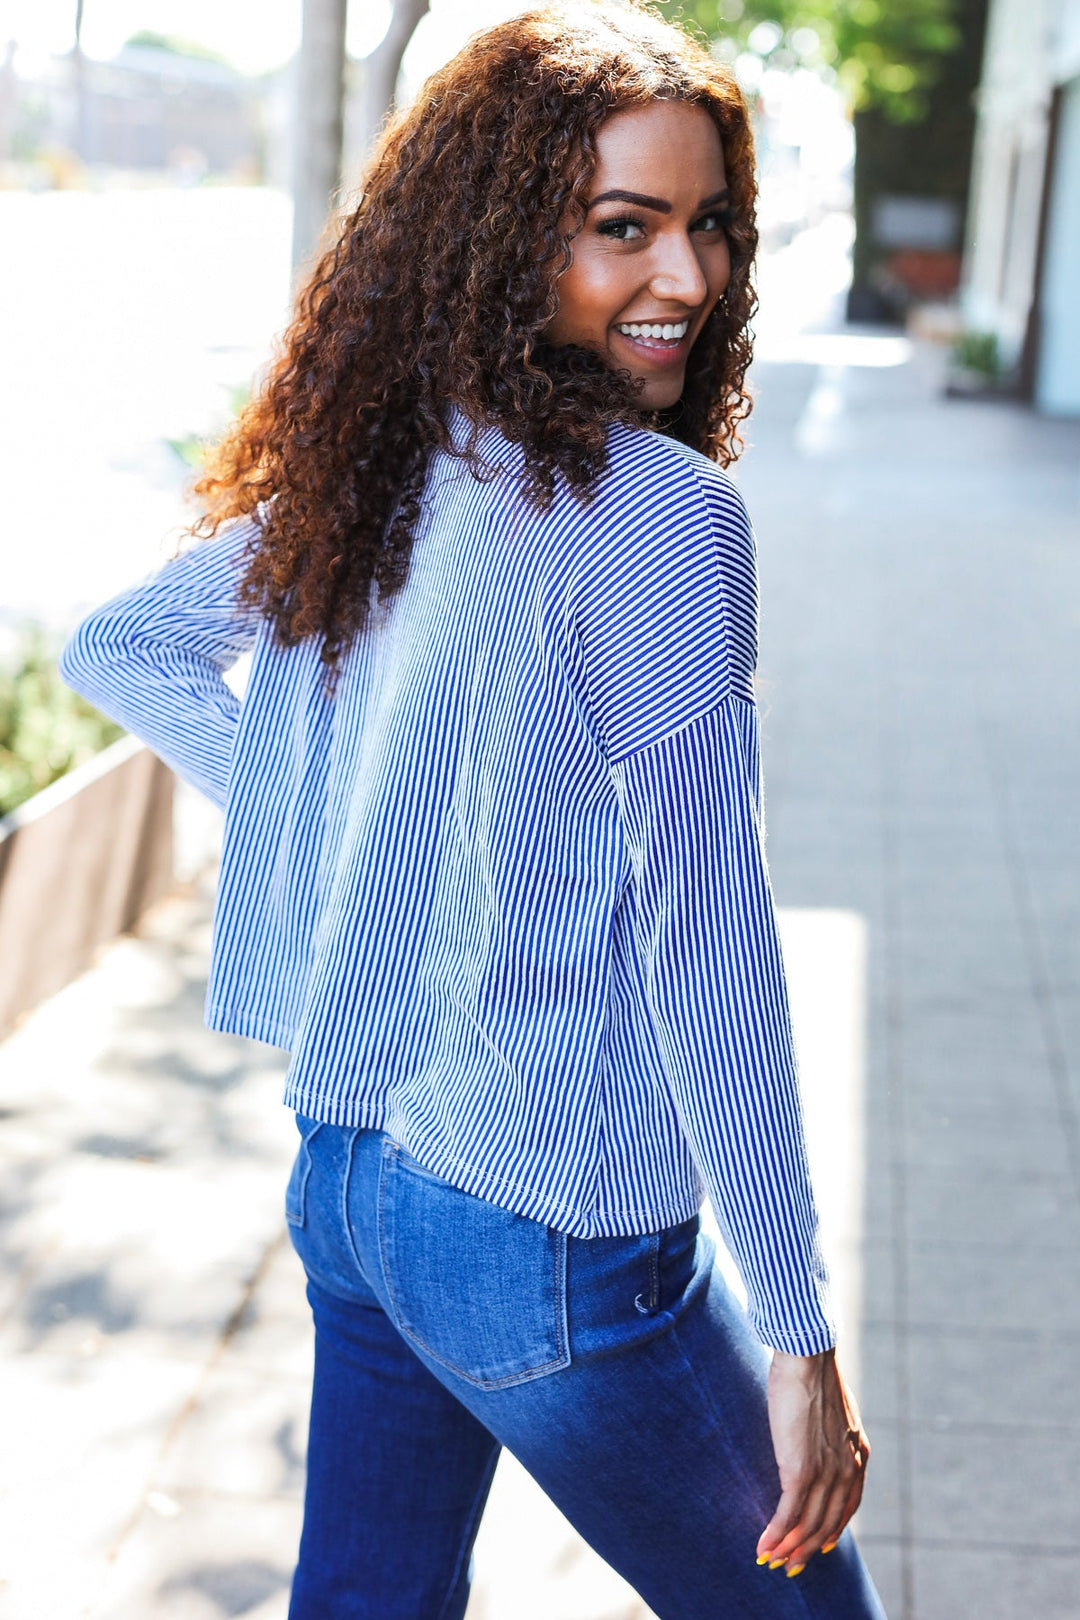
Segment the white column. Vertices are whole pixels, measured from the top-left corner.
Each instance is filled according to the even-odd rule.
[[[346,20],[347,0],[304,0],[302,41],[299,56],[295,107],[294,210],[292,261],[295,269],[314,253],[340,183],[342,143]]]
[[[1035,396],[1038,407],[1047,414],[1074,417],[1080,415],[1080,312],[1077,305],[1077,289],[1080,284],[1080,75],[1064,89],[1057,135],[1042,281],[1042,317]]]

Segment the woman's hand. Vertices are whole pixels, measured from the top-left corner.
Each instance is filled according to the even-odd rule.
[[[870,1448],[854,1398],[845,1385],[832,1349],[808,1357],[774,1351],[767,1386],[769,1422],[783,1492],[775,1513],[758,1540],[758,1561],[774,1567],[786,1562],[788,1576],[797,1574],[814,1552],[830,1550],[860,1504]]]

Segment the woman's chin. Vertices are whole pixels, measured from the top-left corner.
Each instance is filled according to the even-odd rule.
[[[642,407],[648,410],[660,410],[667,409],[677,404],[682,395],[685,381],[685,373],[681,370],[676,377],[650,378],[646,380],[645,386],[638,397]]]

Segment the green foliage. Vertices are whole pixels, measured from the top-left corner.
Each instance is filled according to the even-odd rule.
[[[183,464],[194,472],[200,471],[208,450],[225,430],[228,422],[221,421],[206,435],[189,433],[180,438],[168,438],[164,440]],[[229,419],[236,418],[248,402],[251,392],[249,384],[237,384],[227,389]]]
[[[202,436],[190,433],[181,438],[169,438],[165,441],[184,465],[194,471],[201,467],[208,443]]]
[[[36,793],[125,734],[122,728],[110,721],[61,681],[56,665],[57,649],[40,626],[29,626],[21,633],[13,662],[0,670],[0,815],[6,814]]]
[[[834,70],[855,111],[875,107],[896,123],[921,120],[927,109],[927,93],[939,78],[941,57],[962,43],[952,0],[661,0],[661,8],[671,17],[737,49],[752,49],[776,67],[814,66]]]
[[[180,36],[161,33],[148,29],[142,29],[131,35],[124,43],[125,47],[133,47],[158,50],[172,55],[229,65],[225,57],[196,41]]]
[[[990,331],[967,330],[962,332],[953,347],[953,358],[956,365],[964,370],[974,372],[992,380],[998,380],[1002,374],[1002,366],[999,351],[997,334]]]

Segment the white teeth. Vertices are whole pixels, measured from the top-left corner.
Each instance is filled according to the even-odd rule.
[[[634,337],[645,337],[670,341],[681,340],[688,330],[689,320],[684,320],[676,323],[624,323],[619,325],[617,329],[626,335]]]

